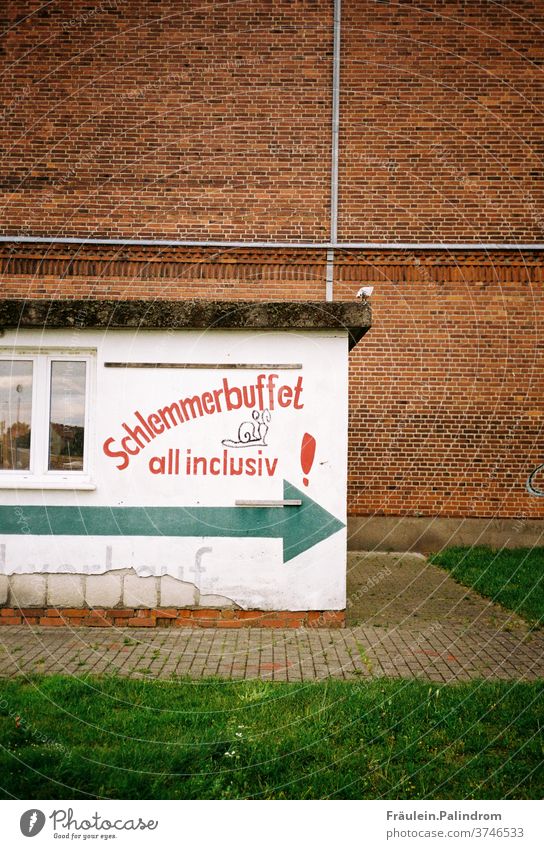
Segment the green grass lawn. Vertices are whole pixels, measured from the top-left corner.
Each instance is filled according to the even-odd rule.
[[[0,780],[2,798],[54,799],[71,798],[213,799],[234,798],[388,798],[392,799],[541,798],[544,789],[540,765],[544,753],[539,735],[544,683],[474,682],[445,686],[415,681],[390,680],[288,684],[247,681],[144,681],[114,678],[72,678],[56,676],[6,680],[0,683]]]
[[[448,570],[456,581],[473,588],[482,595],[490,598],[516,613],[532,624],[540,626],[544,624],[544,548],[523,549],[505,549],[498,551],[483,547],[450,548],[430,557],[431,562]]]

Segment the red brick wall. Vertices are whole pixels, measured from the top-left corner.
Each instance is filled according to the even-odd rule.
[[[313,250],[204,249],[98,246],[0,243],[0,279],[4,297],[99,298],[192,298],[282,300],[322,300],[325,296],[326,252]]]
[[[324,240],[328,237],[333,0],[252,0],[211,5],[175,0],[58,0],[46,6],[23,1],[4,3],[0,133],[3,149],[0,183],[0,233],[79,236],[234,239]],[[479,254],[472,259],[398,253],[388,262],[367,252],[352,262],[337,254],[335,296],[352,297],[363,282],[374,284],[374,327],[352,354],[349,505],[351,514],[544,517],[544,500],[526,495],[527,474],[543,460],[542,256]],[[541,90],[543,3],[520,0],[510,10],[496,3],[435,0],[425,5],[343,0],[339,237],[342,241],[544,241]],[[33,247],[34,265],[21,250],[0,271],[3,296],[324,298],[324,252],[297,258],[273,252],[253,258],[222,254],[223,263],[204,255],[188,259],[160,250],[148,257],[113,248],[106,263],[103,253],[74,249],[85,262],[57,264],[60,248]]]
[[[111,609],[85,608],[12,608],[5,607],[0,609],[0,626],[21,625],[27,624],[49,627],[136,627],[163,627],[199,629],[239,629],[251,627],[266,628],[342,628],[345,621],[345,612],[332,610],[324,611],[271,611],[206,608],[171,608],[137,609],[115,608]]]
[[[331,3],[308,0],[240,0],[215,3],[178,0],[56,0],[48,4],[21,1],[4,3],[4,51],[0,103],[5,103],[0,124],[0,143],[4,149],[0,199],[4,233],[15,234],[25,226],[31,233],[205,239],[287,239],[322,240],[327,237],[330,160]]]
[[[324,240],[328,234],[332,45],[332,0],[245,0],[209,4],[188,0],[56,0],[46,5],[20,0],[4,3],[0,138],[3,150],[0,199],[3,232],[78,235],[175,237],[180,238]],[[543,241],[543,119],[540,96],[544,3],[518,0],[511,10],[492,1],[437,0],[424,4],[342,0],[340,204],[340,240],[389,241]]]
[[[342,70],[342,151],[340,175],[340,232],[342,240],[433,242],[544,241],[544,196],[542,87],[544,3],[521,0],[508,4],[484,1],[436,0],[424,3],[344,0]]]
[[[543,419],[544,407],[544,347],[541,339],[544,322],[544,268],[524,268],[522,263],[517,267],[458,268],[454,275],[451,268],[412,267],[394,276],[374,274],[373,328],[351,354],[350,395],[349,510],[352,515],[440,515],[446,517],[544,517],[544,499],[528,495],[525,485],[530,472],[544,461]],[[345,283],[340,288],[353,292],[354,285]],[[538,483],[544,490],[544,473]]]

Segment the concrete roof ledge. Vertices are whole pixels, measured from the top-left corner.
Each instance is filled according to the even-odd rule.
[[[236,300],[232,301],[199,299],[191,300],[126,300],[6,299],[0,301],[0,328],[81,328],[200,329],[319,330],[324,329],[347,330],[351,349],[371,327],[371,308],[368,300],[344,301],[258,301]]]

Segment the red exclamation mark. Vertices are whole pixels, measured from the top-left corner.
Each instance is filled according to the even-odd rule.
[[[301,452],[301,465],[304,475],[303,482],[305,486],[308,486],[309,482],[307,475],[309,475],[311,469],[314,461],[316,446],[316,441],[314,437],[308,433],[305,433],[302,439]]]

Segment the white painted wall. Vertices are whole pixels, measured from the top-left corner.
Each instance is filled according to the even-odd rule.
[[[342,522],[346,523],[348,333],[334,332],[177,331],[77,330],[55,331],[7,331],[0,341],[0,353],[55,349],[96,350],[89,429],[89,474],[94,490],[25,488],[5,489],[6,475],[0,473],[0,500],[3,505],[31,505],[233,507],[238,499],[282,499],[284,478]],[[196,584],[202,593],[225,596],[244,608],[277,609],[340,609],[345,608],[346,528],[284,563],[281,539],[245,539],[193,537],[49,536],[0,533],[0,571],[6,574],[26,572],[71,572],[97,574],[119,568],[134,568],[139,575],[168,575]],[[278,383],[294,387],[302,376],[301,409],[290,407],[272,409],[266,446],[224,448],[223,439],[236,439],[240,423],[251,420],[251,409],[225,411],[189,421],[156,436],[122,471],[116,467],[122,461],[106,456],[102,445],[112,437],[111,449],[118,450],[121,437],[126,436],[122,423],[134,426],[136,409],[145,417],[174,401],[220,388],[225,377],[233,387],[255,383],[258,375],[272,370],[160,369],[105,369],[106,362],[301,363],[302,369],[275,371]],[[210,457],[252,457],[278,461],[272,476],[185,475],[187,449],[194,455]],[[168,449],[180,449],[181,475],[151,474],[151,458],[168,456]],[[304,486],[300,458],[301,440],[306,431],[315,437],[317,446],[308,486]]]

